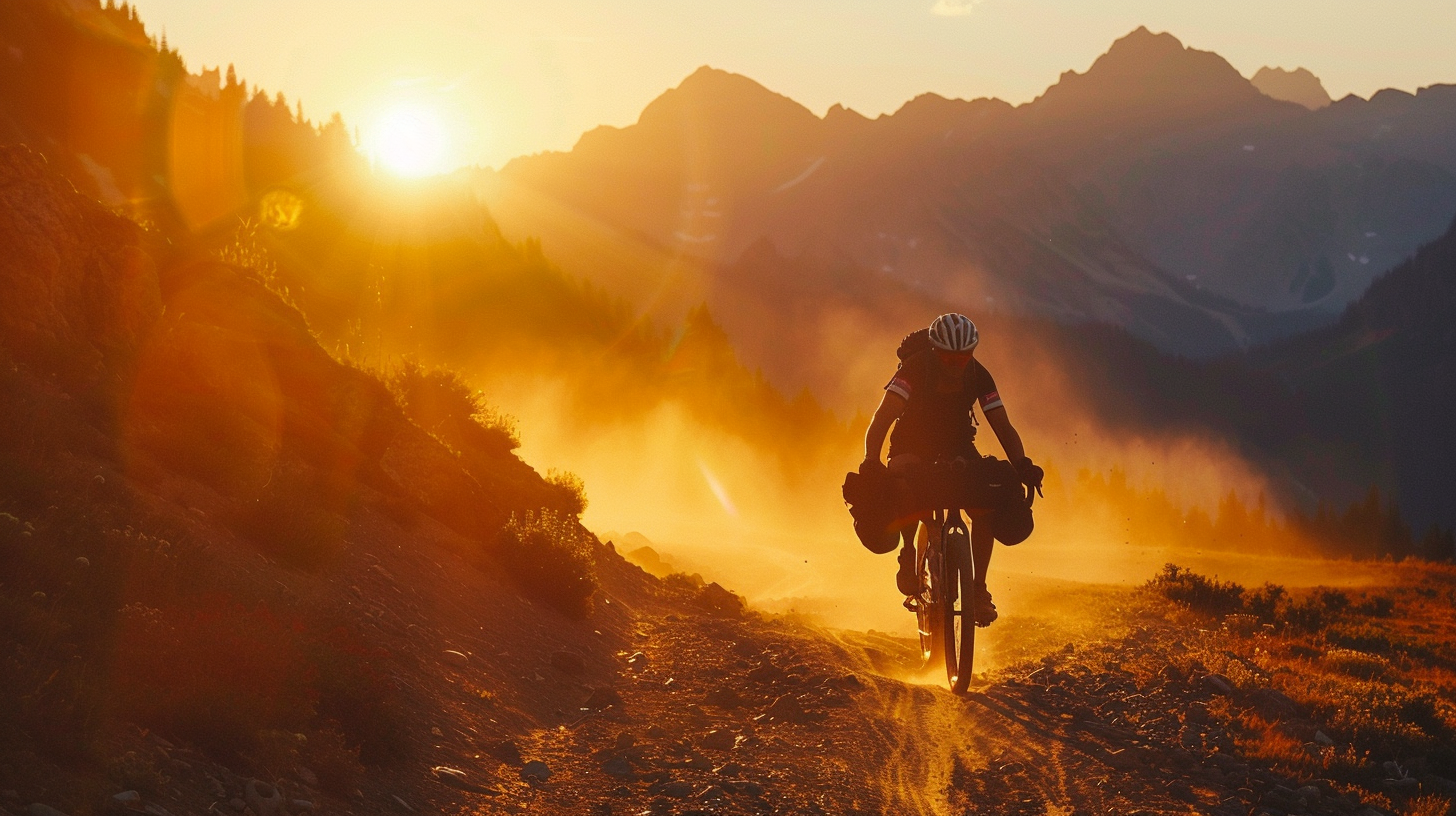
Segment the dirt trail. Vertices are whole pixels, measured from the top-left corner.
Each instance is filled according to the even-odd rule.
[[[1254,673],[1245,677],[1242,688],[1226,687],[1196,656],[1227,654],[1230,665],[1252,663],[1230,651],[1232,634],[1197,630],[1160,619],[1147,608],[1131,612],[1102,639],[1084,639],[999,670],[962,699],[933,683],[912,682],[917,652],[909,641],[873,633],[823,632],[789,620],[742,616],[705,617],[644,606],[634,610],[635,642],[619,656],[618,703],[565,730],[541,735],[540,752],[553,754],[558,776],[535,792],[531,812],[570,813],[590,801],[593,813],[734,814],[739,813],[956,815],[982,812],[1021,816],[1082,813],[1351,814],[1368,812],[1369,797],[1307,774],[1287,774],[1241,754],[1228,721],[1209,713],[1247,709],[1310,741],[1320,723]],[[1105,589],[1108,604],[1127,604],[1130,591]]]

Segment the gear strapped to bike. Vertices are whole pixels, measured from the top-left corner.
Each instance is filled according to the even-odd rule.
[[[867,548],[879,553],[890,552],[900,530],[918,522],[923,525],[916,537],[918,591],[907,596],[905,606],[916,614],[923,659],[927,668],[943,662],[952,691],[964,694],[970,682],[974,660],[976,592],[985,592],[977,583],[968,520],[990,524],[993,537],[1005,544],[1017,544],[1029,537],[1032,527],[1031,506],[1035,493],[1025,488],[1016,468],[1006,461],[984,456],[980,461],[950,460],[918,466],[905,473],[892,475],[885,471],[847,475],[844,493],[856,523],[856,531]]]

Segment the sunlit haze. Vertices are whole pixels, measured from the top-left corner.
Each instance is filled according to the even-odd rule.
[[[180,50],[192,70],[234,63],[241,79],[304,102],[306,114],[320,120],[339,110],[351,125],[367,128],[383,98],[393,98],[401,87],[438,98],[463,111],[454,146],[441,161],[499,166],[516,155],[570,147],[583,132],[602,124],[621,126],[633,122],[645,104],[704,63],[743,74],[822,113],[837,102],[871,116],[892,111],[921,92],[966,98],[994,96],[1019,104],[1037,96],[1065,70],[1084,70],[1114,39],[1141,25],[1172,33],[1190,47],[1218,52],[1248,77],[1263,66],[1306,67],[1320,77],[1333,97],[1456,81],[1447,39],[1456,26],[1456,6],[1446,0],[1419,0],[1387,5],[1340,1],[1173,3],[1143,0],[1072,3],[1056,0],[908,0],[850,4],[817,0],[786,5],[753,0],[714,4],[581,2],[489,3],[448,0],[423,5],[379,2],[298,4],[274,0],[138,0],[135,5],[151,28]]]
[[[425,105],[417,104],[399,104],[387,108],[380,113],[363,136],[365,151],[376,161],[392,172],[402,176],[415,177],[448,170],[450,136],[438,112]]]

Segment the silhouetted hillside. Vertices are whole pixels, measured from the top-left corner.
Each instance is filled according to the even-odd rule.
[[[1353,498],[1364,491],[1360,480],[1374,478],[1396,497],[1420,531],[1432,520],[1450,526],[1455,519],[1450,497],[1456,488],[1456,431],[1450,419],[1456,412],[1456,334],[1451,317],[1456,307],[1456,226],[1376,281],[1362,298],[1350,306],[1335,326],[1252,353],[1247,361],[1279,377],[1296,394],[1307,414],[1309,442],[1294,442],[1281,451],[1300,464],[1311,487],[1322,496]]]
[[[0,61],[0,143],[24,142],[47,154],[77,187],[112,207],[154,224],[169,232],[229,228],[239,215],[249,216],[258,197],[275,187],[301,184],[344,166],[360,166],[341,118],[317,125],[305,119],[301,106],[291,109],[281,93],[271,98],[237,80],[231,67],[189,73],[179,53],[151,37],[133,7],[91,0],[14,0],[0,7],[0,45],[7,57]]]

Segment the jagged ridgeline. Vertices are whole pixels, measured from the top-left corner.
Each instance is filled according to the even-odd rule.
[[[316,125],[298,105],[240,81],[230,67],[190,73],[178,52],[149,34],[134,10],[125,5],[19,0],[0,8],[0,35],[12,58],[0,66],[0,102],[9,114],[0,124],[0,142],[24,142],[40,152],[82,192],[160,233],[174,258],[219,257],[245,269],[300,310],[326,347],[362,366],[388,370],[408,359],[502,377],[513,375],[548,376],[569,383],[587,418],[639,411],[668,399],[684,404],[697,414],[799,459],[845,430],[807,394],[790,401],[739,362],[726,336],[705,309],[696,310],[679,327],[659,328],[637,321],[631,308],[556,268],[533,241],[507,242],[466,180],[392,184],[371,173],[338,115]]]

